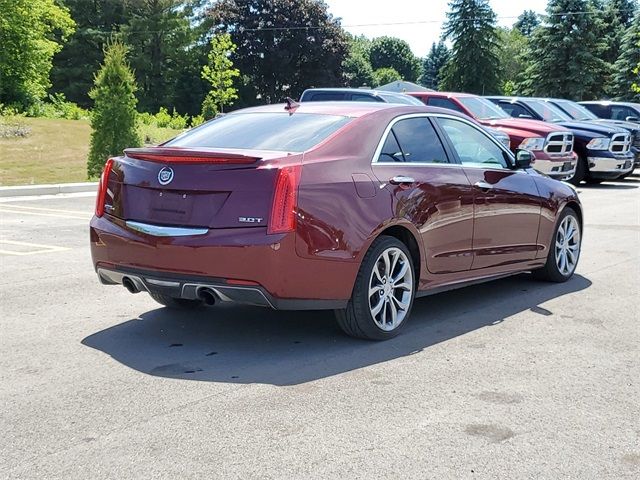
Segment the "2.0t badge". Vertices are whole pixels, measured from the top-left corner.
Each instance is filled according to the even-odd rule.
[[[166,185],[170,183],[173,179],[174,177],[174,172],[172,168],[168,167],[164,167],[159,171],[158,176],[158,182],[162,185]]]

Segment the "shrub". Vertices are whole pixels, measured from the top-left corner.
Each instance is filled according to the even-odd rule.
[[[191,117],[191,120],[190,125],[192,128],[201,125],[203,122],[204,124],[205,119],[203,115],[198,115]]]
[[[63,92],[48,96],[48,102],[42,101],[38,101],[32,104],[25,112],[27,116],[32,117],[59,118],[75,120],[86,119],[90,117],[89,111],[82,108],[72,102],[67,101]]]
[[[133,73],[126,60],[127,49],[124,44],[115,41],[106,45],[104,53],[104,61],[95,78],[94,87],[89,94],[94,101],[94,107],[91,119],[92,134],[87,169],[89,178],[100,174],[108,157],[121,154],[124,148],[140,146],[136,123],[137,119],[136,105],[137,101],[134,94],[137,89]]]

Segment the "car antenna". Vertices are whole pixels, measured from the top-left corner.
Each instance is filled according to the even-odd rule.
[[[290,112],[296,109],[301,105],[290,97],[286,97],[285,100],[285,110],[290,111]]]

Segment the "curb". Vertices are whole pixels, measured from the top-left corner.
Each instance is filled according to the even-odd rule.
[[[44,185],[27,185],[0,187],[0,198],[7,197],[45,195],[54,195],[68,193],[95,192],[97,189],[98,182],[85,182],[83,183],[46,184]]]

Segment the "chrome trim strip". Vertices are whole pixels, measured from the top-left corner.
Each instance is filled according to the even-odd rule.
[[[126,221],[126,226],[129,228],[149,235],[161,237],[172,237],[189,236],[204,235],[208,233],[209,229],[207,228],[192,228],[174,227],[155,225],[132,221]]]
[[[176,288],[180,286],[180,282],[168,281],[160,280],[156,279],[148,278],[145,277],[145,281],[153,285],[165,287],[176,287]]]

